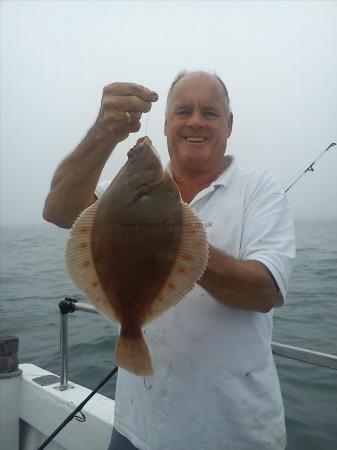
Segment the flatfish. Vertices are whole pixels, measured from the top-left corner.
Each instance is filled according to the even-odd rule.
[[[75,285],[82,290],[99,312],[120,324],[120,334],[116,341],[115,356],[117,365],[137,375],[148,375],[153,373],[151,358],[143,335],[142,326],[153,320],[184,298],[204,272],[207,263],[208,253],[207,237],[203,226],[190,207],[183,202],[176,184],[169,172],[163,169],[159,156],[148,137],[138,139],[136,144],[128,153],[128,160],[104,193],[95,203],[82,212],[73,225],[67,244],[65,260],[69,274]]]

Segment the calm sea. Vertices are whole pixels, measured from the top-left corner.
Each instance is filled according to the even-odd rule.
[[[69,280],[65,270],[63,255],[68,232],[47,224],[29,226],[7,226],[1,228],[1,279],[0,334],[5,335],[17,335],[20,339],[20,361],[33,363],[53,372],[59,374],[59,360],[58,337],[59,323],[58,302],[65,296],[80,295]],[[337,221],[305,222],[296,223],[297,243],[297,256],[286,306],[275,311],[274,328],[274,341],[337,355]],[[288,450],[337,450],[337,371],[310,365],[275,356],[285,403],[288,435]],[[70,346],[69,365],[70,379],[91,388],[95,387],[110,370],[113,364],[113,352],[116,329],[110,322],[99,316],[78,312],[69,316],[69,336]],[[115,379],[100,391],[107,396],[114,397]]]

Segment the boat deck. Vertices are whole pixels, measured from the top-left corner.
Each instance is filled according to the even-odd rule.
[[[20,450],[35,450],[75,408],[82,401],[90,394],[91,390],[70,381],[69,385],[70,389],[64,390],[59,390],[59,378],[53,374],[32,364],[21,364],[22,376],[19,381],[20,395],[19,407],[20,427]],[[81,409],[85,417],[85,421],[72,420],[54,439],[48,446],[48,450],[59,450],[63,449],[74,450],[106,450],[109,444],[113,423],[115,401],[98,393]]]

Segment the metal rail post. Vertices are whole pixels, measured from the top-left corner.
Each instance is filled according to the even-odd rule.
[[[60,384],[59,389],[64,390],[69,389],[68,380],[68,313],[75,311],[75,304],[78,300],[77,298],[67,297],[59,303],[60,317],[60,356],[61,360],[60,375]]]
[[[99,314],[97,310],[93,306],[82,303],[78,303],[78,298],[74,297],[67,297],[59,303],[60,317],[60,367],[60,384],[58,388],[60,390],[66,390],[72,387],[68,385],[68,313],[72,313],[76,311],[82,311],[90,313]]]
[[[63,313],[60,310],[60,356],[61,360],[60,383],[59,389],[64,390],[68,389],[68,315]]]

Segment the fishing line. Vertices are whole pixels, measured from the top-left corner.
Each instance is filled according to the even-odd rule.
[[[146,115],[145,124],[144,136],[146,136],[148,135],[148,131],[149,121],[150,113],[149,111]],[[127,139],[127,149],[129,149],[131,148],[130,139],[130,134],[132,133],[129,133]],[[143,123],[139,131],[140,132],[142,128],[144,129]],[[141,134],[143,134],[142,132]]]
[[[127,149],[128,151],[131,147],[130,146],[130,134],[129,132],[127,139]]]
[[[145,131],[145,136],[149,135],[147,134],[148,132],[148,128],[150,113],[149,111],[146,118]]]
[[[285,191],[286,194],[302,177],[306,172],[314,172],[314,168],[313,167],[314,165],[323,155],[325,153],[332,147],[336,145],[336,143],[332,143],[324,150],[323,150],[313,162],[292,182]]]

